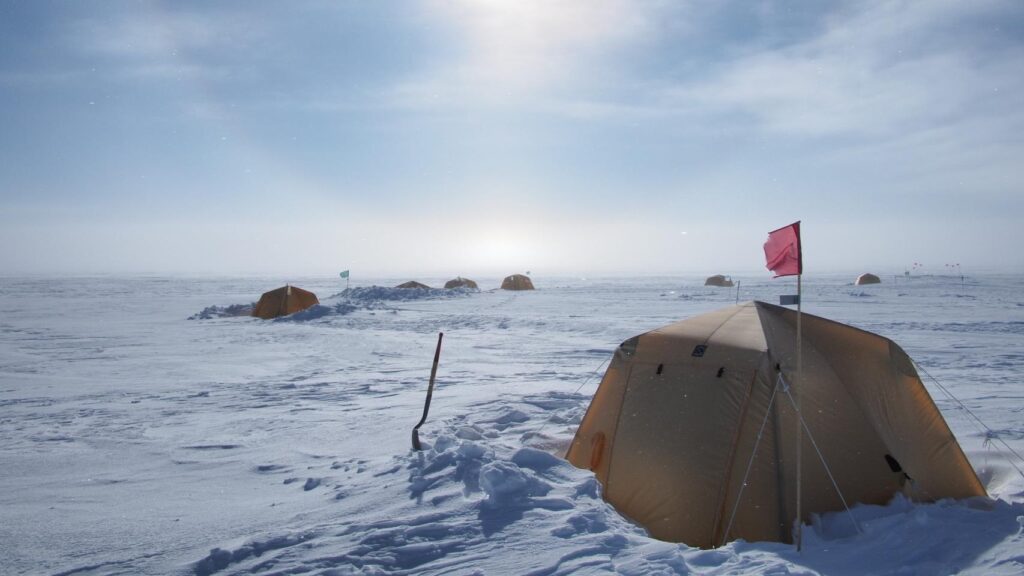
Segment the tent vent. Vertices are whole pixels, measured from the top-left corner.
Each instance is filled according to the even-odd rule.
[[[902,467],[899,463],[894,457],[889,454],[885,454],[885,459],[890,468],[893,473],[899,473],[903,471]]]
[[[913,483],[913,479],[904,471],[898,461],[894,457],[889,454],[885,454],[885,459],[890,468],[893,473],[901,474],[901,485],[907,481]]]

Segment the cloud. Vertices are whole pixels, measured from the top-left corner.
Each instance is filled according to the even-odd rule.
[[[924,3],[880,2],[865,4],[859,12],[843,11],[829,19],[824,32],[773,50],[752,52],[710,72],[706,80],[665,88],[663,101],[676,108],[742,115],[770,132],[796,136],[859,135],[872,137],[906,133],[994,112],[1013,112],[1008,97],[999,97],[997,92],[1018,93],[1024,82],[1018,68],[1024,54],[1017,43],[993,47],[982,41],[983,29],[966,36],[957,24],[972,17],[997,15],[1002,7],[997,3]]]
[[[75,20],[67,24],[64,39],[71,53],[93,59],[101,70],[112,69],[123,78],[141,80],[196,78],[221,78],[237,73],[218,61],[228,54],[244,52],[259,41],[268,30],[261,20],[242,12],[231,12],[209,9],[201,13],[184,10],[165,10],[153,4],[143,4],[135,11],[114,12]]]
[[[426,17],[450,34],[453,55],[394,85],[390,100],[397,106],[412,108],[455,107],[471,104],[523,103],[553,92],[571,89],[591,81],[602,67],[601,58],[645,35],[650,29],[649,13],[624,0],[610,0],[602,2],[545,2],[530,0],[516,2],[459,0],[431,3]]]
[[[210,19],[191,14],[177,13],[173,14],[152,10],[144,14],[135,13],[118,15],[112,14],[102,18],[91,18],[78,21],[72,24],[70,37],[75,46],[83,51],[125,58],[145,59],[175,55],[179,49],[200,49],[212,45],[218,38],[216,27]]]

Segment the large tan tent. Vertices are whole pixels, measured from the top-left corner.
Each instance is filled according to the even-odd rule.
[[[618,348],[566,455],[575,466],[593,470],[604,488],[604,497],[622,513],[644,526],[655,538],[708,548],[736,539],[791,542],[796,510],[797,417],[792,398],[798,389],[806,428],[802,438],[802,518],[806,523],[811,514],[843,510],[843,504],[812,444],[812,437],[847,503],[884,504],[898,491],[920,501],[985,495],[984,488],[924,387],[911,360],[899,346],[886,338],[806,313],[802,318],[802,380],[796,383],[796,312],[761,302],[750,302],[684,320],[627,340]]]
[[[535,290],[534,285],[529,277],[521,274],[514,274],[504,278],[501,287],[504,290]]]
[[[252,316],[268,319],[291,314],[308,308],[319,303],[317,296],[313,293],[290,285],[286,286],[264,293],[252,311]]]
[[[733,287],[734,285],[733,281],[729,278],[725,276],[721,275],[714,275],[707,278],[704,285],[706,286],[727,287]]]
[[[855,285],[873,284],[877,284],[881,282],[881,279],[876,275],[869,273],[865,273],[856,278]]]
[[[462,287],[474,289],[478,289],[478,284],[474,281],[469,279],[463,278],[460,276],[445,283],[444,288],[447,289],[462,288]]]
[[[415,281],[410,281],[397,285],[396,288],[409,289],[429,289],[429,286],[419,282]]]

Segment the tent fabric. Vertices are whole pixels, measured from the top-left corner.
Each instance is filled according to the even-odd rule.
[[[855,281],[855,285],[873,284],[877,284],[881,282],[881,279],[876,275],[869,273],[864,273],[859,276]]]
[[[264,293],[253,309],[252,316],[264,319],[270,319],[299,312],[319,303],[317,296],[313,293],[291,285],[286,286]]]
[[[896,492],[921,501],[985,495],[985,490],[923,385],[909,357],[897,344],[883,337],[806,313],[802,317],[803,367],[801,382],[796,382],[796,311],[760,302],[749,302],[681,321],[627,340],[618,348],[565,457],[577,467],[593,470],[604,488],[603,496],[622,513],[647,528],[654,538],[708,548],[734,540],[791,542],[796,510],[795,469],[797,419],[793,405],[781,386],[771,401],[779,379],[800,393],[802,415],[811,434],[803,434],[802,521],[814,514],[844,509],[810,440],[812,435],[848,503],[886,504]],[[740,495],[748,464],[751,472]]]
[[[521,274],[515,274],[505,277],[500,288],[502,289],[507,290],[535,290],[534,285],[529,277]]]
[[[478,289],[478,284],[474,281],[469,279],[463,278],[460,276],[445,283],[444,288],[449,289],[464,287],[474,289]]]
[[[429,289],[429,286],[419,282],[415,281],[410,281],[397,285],[396,288],[409,289]]]
[[[726,287],[730,287],[734,286],[733,281],[729,278],[723,275],[714,275],[707,278],[704,285],[707,286]]]

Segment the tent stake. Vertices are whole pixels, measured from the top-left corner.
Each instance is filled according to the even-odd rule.
[[[412,446],[414,450],[422,450],[418,434],[418,430],[426,420],[427,418],[432,396],[436,374],[438,366],[442,340],[443,336],[443,332],[439,332],[438,340],[430,376],[423,413],[420,422],[412,429]]]

